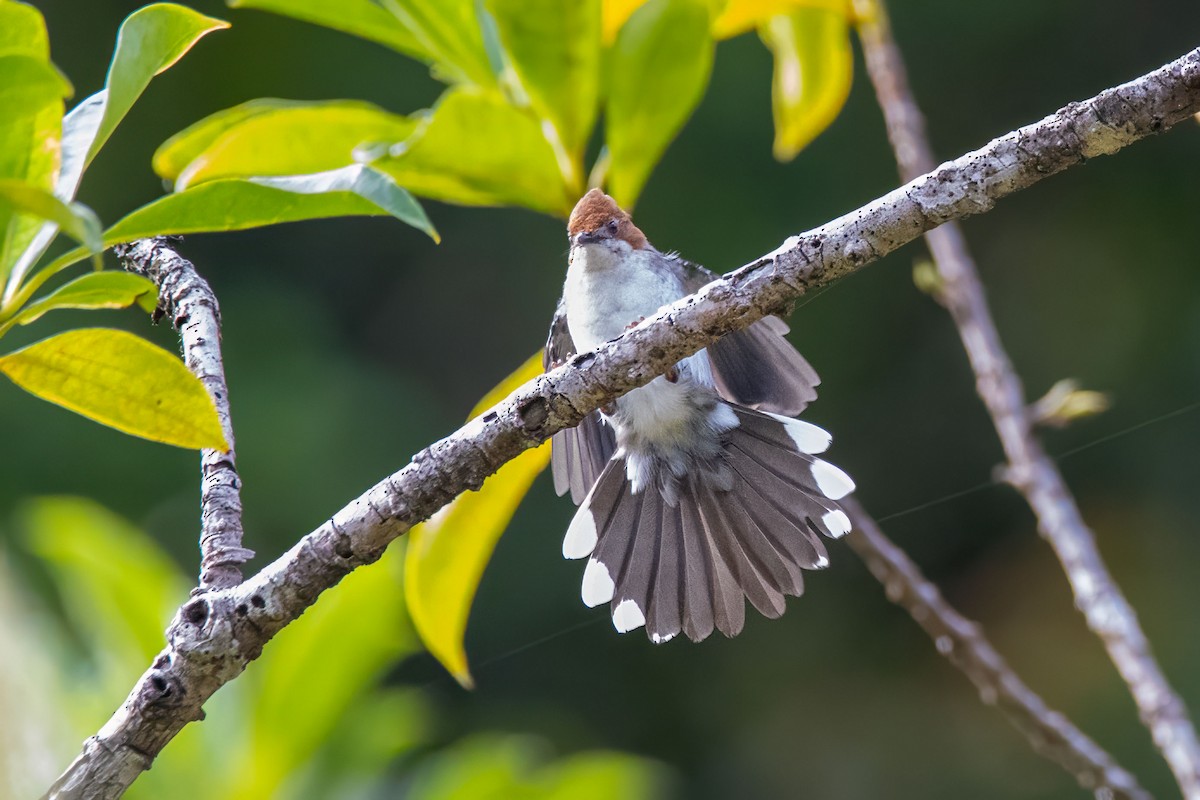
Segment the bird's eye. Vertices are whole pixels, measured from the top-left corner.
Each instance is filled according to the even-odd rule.
[[[614,218],[609,220],[606,225],[607,229],[612,233],[616,232],[619,226],[618,220]]]

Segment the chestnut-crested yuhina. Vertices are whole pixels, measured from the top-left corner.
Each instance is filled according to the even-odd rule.
[[[552,438],[552,469],[557,493],[569,493],[579,508],[566,533],[562,553],[568,558],[587,558],[581,597],[588,607],[610,602],[613,625],[622,633],[644,626],[652,642],[666,642],[681,632],[696,642],[718,630],[730,637],[742,631],[745,598],[767,618],[783,614],[786,595],[799,596],[803,590],[802,570],[825,568],[829,559],[819,534],[836,539],[850,531],[850,521],[838,502],[855,488],[842,470],[817,457],[832,441],[823,429],[794,418],[816,397],[817,373],[784,337],[789,328],[777,317],[767,317],[679,362],[665,374],[619,398]],[[568,221],[569,263],[563,294],[552,324],[543,359],[548,368],[600,345],[661,308],[701,288],[717,276],[653,245],[611,197],[594,188],[578,202]]]

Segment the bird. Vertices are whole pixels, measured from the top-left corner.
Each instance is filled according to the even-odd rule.
[[[816,425],[794,418],[816,398],[817,373],[784,336],[790,330],[780,318],[770,315],[680,361],[661,376],[615,400],[552,437],[551,468],[557,494],[569,494],[578,507],[563,540],[563,556],[569,559],[587,559],[580,596],[589,608],[609,603],[613,626],[622,634],[643,627],[652,643],[661,644],[681,634],[698,643],[717,630],[731,638],[745,626],[745,600],[768,619],[784,613],[785,597],[803,594],[803,570],[823,569],[830,562],[821,536],[836,539],[851,531],[851,521],[839,501],[856,489],[845,471],[817,457],[831,445],[831,435]],[[613,198],[594,187],[579,200],[568,219],[569,258],[565,282],[542,358],[547,370],[616,337],[665,306],[700,289],[718,275],[675,254],[658,251]]]

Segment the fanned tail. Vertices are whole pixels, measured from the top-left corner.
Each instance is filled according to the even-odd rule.
[[[803,593],[803,570],[824,569],[829,559],[820,535],[835,539],[850,531],[850,521],[837,502],[855,488],[852,480],[838,468],[815,456],[830,446],[829,434],[809,423],[730,404],[739,424],[724,434],[722,458],[733,474],[732,486],[714,486],[705,469],[690,470],[678,483],[678,498],[664,496],[654,481],[636,493],[627,475],[623,451],[614,455],[589,491],[567,531],[562,553],[568,558],[587,558],[581,597],[589,607],[610,602],[614,626],[622,633],[644,625],[650,640],[661,644],[682,632],[693,641],[703,640],[715,629],[730,637],[742,631],[746,598],[763,615],[773,619],[784,613],[786,597]]]

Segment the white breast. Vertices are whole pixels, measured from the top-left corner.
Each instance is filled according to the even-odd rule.
[[[632,250],[624,241],[573,247],[564,292],[568,325],[577,352],[584,352],[622,334],[631,324],[686,295],[679,275],[668,267],[662,254],[652,249]],[[727,429],[736,425],[736,420],[705,425],[701,422],[710,413],[701,409],[696,393],[711,394],[713,382],[707,351],[701,351],[680,363],[675,383],[659,377],[616,401],[617,412],[608,420],[617,428],[619,441],[636,441],[672,450],[689,450],[688,442],[697,435],[697,429]],[[639,491],[645,476],[630,474]],[[630,459],[630,470],[637,466],[636,459]]]
[[[655,313],[662,307],[684,296],[685,292],[678,278],[657,264],[652,266],[653,259],[664,259],[663,255],[651,249],[634,250],[622,240],[603,244],[590,244],[572,249],[564,292],[569,330],[578,352],[584,352],[622,334],[630,324]]]

